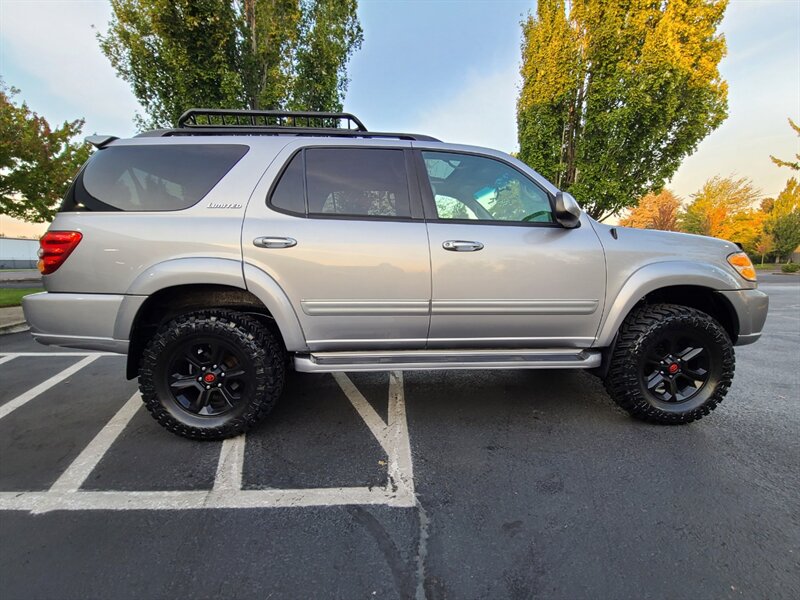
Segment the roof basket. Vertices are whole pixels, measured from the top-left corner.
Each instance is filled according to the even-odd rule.
[[[202,128],[207,130],[213,128],[223,128],[227,129],[239,127],[250,129],[263,128],[273,129],[277,128],[328,129],[336,129],[357,132],[367,132],[366,128],[358,118],[348,113],[293,111],[210,109],[192,108],[183,113],[177,122],[177,127],[181,129]]]

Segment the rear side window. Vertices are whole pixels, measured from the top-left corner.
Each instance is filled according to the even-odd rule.
[[[62,211],[172,211],[185,209],[198,203],[248,151],[248,146],[208,144],[188,145],[172,145],[111,146],[95,153],[76,180],[65,198]]]
[[[291,161],[284,171],[277,186],[275,188],[271,198],[271,202],[276,208],[293,213],[305,214],[304,168],[303,161],[303,152],[298,152]]]
[[[297,154],[288,165],[273,192],[270,201],[274,207],[286,211],[313,216],[339,215],[344,216],[390,218],[408,218],[411,214],[404,150],[369,148],[309,148]]]

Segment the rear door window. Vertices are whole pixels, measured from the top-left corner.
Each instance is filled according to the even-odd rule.
[[[401,149],[371,148],[308,148],[296,153],[284,170],[269,199],[269,204],[280,211],[309,216],[330,216],[378,218],[409,218],[411,214],[405,152]]]
[[[173,211],[189,208],[204,198],[228,172],[248,151],[248,146],[229,144],[111,146],[95,153],[76,180],[67,195],[61,210],[116,211]]]
[[[313,215],[344,215],[370,217],[410,217],[410,203],[404,151],[391,149],[345,148],[312,148],[305,151],[308,204],[308,214]]]

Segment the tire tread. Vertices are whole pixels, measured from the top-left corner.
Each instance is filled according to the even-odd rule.
[[[690,423],[710,414],[723,400],[731,384],[735,367],[735,357],[731,341],[723,327],[708,314],[690,307],[671,304],[652,304],[634,309],[621,326],[608,373],[604,381],[605,388],[614,402],[635,418],[652,423],[673,425]],[[637,358],[642,351],[647,339],[658,329],[675,323],[703,329],[721,346],[723,355],[722,373],[713,393],[700,407],[681,413],[672,413],[661,410],[649,402],[642,392],[639,382]]]
[[[285,351],[274,335],[254,318],[233,310],[213,309],[184,314],[173,319],[160,328],[147,345],[142,355],[139,371],[139,387],[144,405],[156,421],[170,432],[183,437],[198,440],[220,440],[242,434],[259,422],[271,411],[281,394],[285,378]],[[156,390],[155,374],[158,361],[164,360],[163,352],[169,344],[185,335],[195,333],[221,334],[233,337],[256,365],[256,387],[254,396],[244,413],[220,426],[205,428],[187,425],[174,417],[164,406]]]

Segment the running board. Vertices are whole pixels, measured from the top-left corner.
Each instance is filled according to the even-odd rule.
[[[599,367],[601,363],[600,351],[567,349],[532,349],[528,350],[435,350],[319,352],[308,354],[298,354],[294,356],[295,371],[304,372],[380,371],[403,370],[475,369],[559,369],[574,368],[583,369]]]

